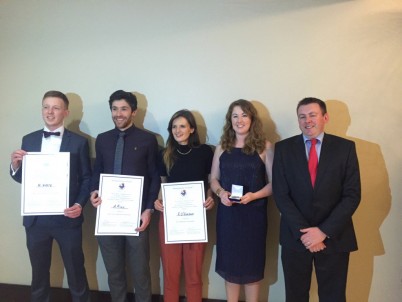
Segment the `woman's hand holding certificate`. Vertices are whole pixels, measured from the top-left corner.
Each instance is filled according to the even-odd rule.
[[[206,242],[208,241],[206,218],[206,210],[204,206],[205,196],[204,185],[203,181],[196,181],[194,182],[166,183],[162,184],[163,207],[164,215],[165,237],[165,244],[183,243]]]

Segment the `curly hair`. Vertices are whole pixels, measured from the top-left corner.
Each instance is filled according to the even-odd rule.
[[[177,159],[177,155],[176,151],[179,145],[174,138],[172,131],[173,123],[176,118],[182,117],[186,119],[190,126],[190,128],[194,130],[190,135],[188,141],[188,147],[192,148],[200,146],[200,140],[194,115],[188,109],[184,109],[178,111],[174,113],[169,122],[167,130],[168,130],[169,134],[166,144],[166,148],[163,153],[163,159],[168,175],[174,164]]]
[[[230,152],[234,146],[236,142],[236,135],[233,129],[232,120],[232,114],[234,107],[239,106],[243,112],[247,114],[251,121],[249,132],[245,140],[245,144],[241,151],[249,155],[250,155],[256,152],[260,154],[264,151],[266,142],[265,134],[264,133],[262,123],[255,108],[252,103],[248,101],[243,99],[239,99],[231,103],[226,114],[225,121],[220,142],[222,150]]]
[[[127,92],[123,90],[118,90],[111,94],[111,95],[109,99],[109,105],[110,109],[112,109],[112,105],[114,101],[124,99],[130,106],[132,110],[133,111],[137,110],[137,99],[135,95],[133,93]]]

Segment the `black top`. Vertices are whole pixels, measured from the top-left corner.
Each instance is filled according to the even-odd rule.
[[[167,176],[167,183],[175,182],[196,181],[204,181],[204,187],[207,188],[208,182],[208,175],[210,174],[213,156],[213,152],[210,146],[204,144],[191,149],[186,146],[180,146],[179,151],[183,154],[181,154],[176,150],[177,159],[168,176],[166,169],[162,156],[163,156],[163,152],[160,153],[159,161],[159,171],[161,176]]]

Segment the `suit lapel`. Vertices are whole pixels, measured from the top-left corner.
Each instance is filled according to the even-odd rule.
[[[35,139],[31,140],[32,144],[30,147],[30,152],[41,152],[42,140],[43,134],[43,130],[39,130],[33,135],[35,135]]]
[[[306,180],[305,186],[311,186],[310,177],[308,169],[308,161],[307,161],[305,145],[304,140],[302,135],[300,135],[295,137],[294,143],[294,147],[292,149],[293,154],[294,152],[295,160],[295,168],[297,168],[302,176],[303,177],[301,178]]]
[[[317,174],[315,187],[319,186],[325,173],[328,169],[327,169],[332,157],[331,153],[332,147],[332,141],[330,136],[326,134],[324,134],[320,155]]]
[[[60,152],[68,152],[69,150],[70,143],[71,139],[71,134],[65,127],[63,137],[62,136],[62,141],[60,147]]]

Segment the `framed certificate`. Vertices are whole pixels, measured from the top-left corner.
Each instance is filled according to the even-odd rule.
[[[140,224],[144,177],[140,176],[119,175],[111,174],[100,174],[100,181],[99,194],[102,200],[101,205],[97,207],[97,212],[95,230],[95,235],[99,236],[104,235],[113,235],[138,236],[140,232],[136,231]]]
[[[204,207],[205,196],[204,185],[203,181],[197,181],[193,182],[164,183],[161,185],[164,208],[165,244],[185,243],[208,242],[207,226],[206,219],[206,211]]]
[[[70,152],[61,152],[49,154],[38,152],[29,152],[24,157],[22,165],[21,207],[21,216],[38,215],[64,215],[64,210],[69,207],[69,186],[70,164]]]

